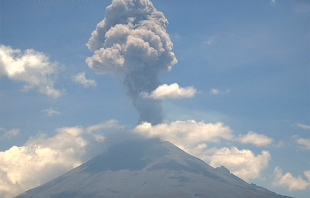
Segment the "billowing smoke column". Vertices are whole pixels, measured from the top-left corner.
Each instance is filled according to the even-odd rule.
[[[168,22],[163,13],[156,10],[153,5],[149,0],[113,0],[112,4],[106,8],[106,15],[103,21],[98,24],[96,29],[92,34],[90,39],[87,45],[90,50],[94,52],[94,55],[86,59],[87,65],[98,74],[110,74],[123,80],[123,83],[127,90],[127,95],[131,100],[134,106],[140,114],[140,122],[145,121],[154,124],[160,123],[163,119],[161,101],[143,97],[140,96],[142,92],[150,93],[160,85],[159,72],[165,70],[170,70],[177,63],[177,59],[172,51],[173,45],[168,34],[167,35],[166,29]]]

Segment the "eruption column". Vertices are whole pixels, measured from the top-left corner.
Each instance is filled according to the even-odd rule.
[[[141,97],[142,92],[150,93],[160,85],[159,72],[166,70],[171,70],[173,66],[177,63],[177,59],[172,51],[173,45],[168,34],[167,35],[166,29],[168,22],[163,13],[156,10],[153,5],[149,0],[114,0],[111,5],[107,7],[105,18],[98,24],[96,29],[92,34],[87,45],[90,50],[94,52],[93,56],[86,59],[87,65],[98,74],[110,74],[122,80],[127,91],[127,95],[131,100],[133,105],[140,114],[139,122],[145,121],[154,124],[160,123],[163,119],[161,101]]]

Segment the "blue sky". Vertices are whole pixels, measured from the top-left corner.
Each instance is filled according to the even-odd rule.
[[[165,71],[159,72],[160,84],[168,84],[161,90],[180,91],[161,95],[164,123],[156,125],[138,125],[139,115],[127,96],[122,80],[110,75],[99,75],[86,64],[86,59],[95,55],[86,46],[98,23],[105,18],[106,8],[112,1],[1,1],[0,44],[1,44],[0,75],[0,170],[8,175],[0,185],[0,195],[8,196],[39,184],[54,177],[52,169],[60,174],[74,167],[96,153],[88,145],[106,144],[110,137],[122,139],[125,133],[137,133],[146,137],[158,137],[172,142],[216,167],[221,163],[237,175],[250,182],[258,184],[278,193],[303,198],[309,197],[310,178],[309,153],[310,148],[309,97],[309,34],[310,2],[301,0],[292,1],[286,0],[254,0],[192,1],[188,0],[168,1],[152,0],[154,7],[165,15],[169,23],[166,31],[174,45],[172,51],[178,61],[169,72]],[[31,180],[24,176],[34,159],[46,161],[42,167],[54,167],[43,169],[38,168],[37,177]],[[29,69],[32,63],[25,63],[25,58],[34,57],[33,67]],[[73,150],[71,154],[61,156],[62,149]],[[43,147],[48,154],[45,158],[38,154]],[[29,68],[19,73],[17,68],[28,64]],[[222,159],[230,155],[238,164]],[[72,163],[61,162],[60,157],[72,159]],[[18,185],[19,191],[12,191],[14,185]],[[12,186],[5,189],[1,191],[1,186]],[[181,131],[189,126],[187,133]],[[149,92],[147,97],[156,97]],[[169,86],[177,82],[177,87]],[[191,134],[200,138],[191,138]],[[15,168],[8,169],[8,164]],[[55,160],[60,162],[55,165]]]

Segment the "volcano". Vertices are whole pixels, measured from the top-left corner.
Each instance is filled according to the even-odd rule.
[[[128,141],[116,144],[108,149],[107,151],[59,177],[45,184],[21,194],[16,198],[83,198],[87,197],[92,198],[153,198],[157,197],[164,198],[249,198],[288,198],[253,184],[249,184],[231,173],[228,169],[224,167],[214,168],[194,156],[190,155],[171,143],[155,139],[146,140],[142,139],[138,140]]]

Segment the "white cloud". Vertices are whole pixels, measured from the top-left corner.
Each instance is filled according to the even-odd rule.
[[[310,150],[310,139],[299,138],[295,140],[297,141],[297,143],[301,146],[308,150]]]
[[[230,89],[227,89],[224,91],[217,89],[211,89],[210,94],[214,95],[225,94],[229,93],[230,91]]]
[[[309,182],[310,182],[310,170],[306,171],[304,171],[304,174]]]
[[[43,113],[48,116],[60,115],[61,113],[59,111],[55,110],[51,107],[48,109],[43,110]]]
[[[134,132],[149,138],[158,137],[164,140],[169,141],[176,145],[185,151],[195,156],[200,158],[213,166],[219,166],[223,165],[231,170],[236,175],[247,181],[258,178],[264,170],[268,167],[271,157],[268,151],[264,151],[259,155],[255,155],[251,150],[238,150],[236,147],[219,149],[215,148],[208,148],[208,143],[220,143],[221,140],[233,141],[234,138],[232,129],[220,122],[216,123],[211,123],[197,122],[193,120],[189,120],[187,121],[177,121],[169,123],[164,123],[156,125],[152,125],[146,122],[139,125],[134,129]]]
[[[264,146],[270,145],[273,141],[273,140],[265,135],[261,134],[258,134],[254,132],[251,131],[246,134],[247,135],[241,136],[239,136],[238,141],[244,144],[253,144],[259,147]]]
[[[310,126],[305,124],[299,123],[295,123],[295,126],[306,130],[310,130]]]
[[[15,128],[10,130],[7,130],[3,128],[0,128],[0,132],[3,131],[4,135],[3,133],[2,138],[9,139],[13,137],[18,136],[20,132],[20,129]]]
[[[158,124],[153,126],[149,123],[143,123],[139,125],[133,130],[134,134],[129,132],[116,120],[112,120],[101,123],[84,128],[79,126],[71,127],[64,127],[55,130],[56,134],[51,137],[42,134],[30,139],[25,145],[19,147],[15,146],[7,150],[0,153],[0,197],[8,198],[16,195],[24,191],[39,185],[54,178],[75,167],[91,157],[101,153],[108,146],[127,139],[136,138],[135,133],[149,138],[158,137],[164,140],[170,141],[191,154],[201,158],[215,166],[218,165],[223,165],[230,169],[233,173],[242,178],[248,180],[259,177],[260,173],[267,166],[270,159],[270,155],[267,151],[263,151],[261,155],[256,155],[252,152],[248,150],[239,150],[233,146],[231,149],[225,148],[220,149],[214,148],[208,148],[208,143],[219,143],[223,140],[234,140],[233,132],[231,128],[220,122],[216,123],[211,123],[197,122],[192,120]]]
[[[94,156],[99,154],[104,151],[106,144],[101,143],[107,139],[111,142],[119,141],[120,139],[124,139],[125,133],[121,138],[118,129],[125,129],[116,122],[118,121],[113,120],[97,125],[90,126],[86,128],[79,126],[59,128],[55,130],[55,135],[49,138],[46,134],[41,134],[28,140],[23,146],[14,146],[7,150],[0,152],[0,197],[7,198],[13,197],[31,188],[33,188],[46,182],[68,171],[84,162]],[[112,136],[116,134],[118,139]]]
[[[184,88],[180,87],[177,83],[174,83],[170,85],[165,84],[161,85],[155,90],[151,93],[142,92],[141,95],[142,97],[147,98],[151,98],[159,100],[166,99],[173,99],[190,98],[194,97],[196,95],[197,91],[194,87],[188,87]]]
[[[261,172],[267,168],[271,157],[268,151],[262,151],[261,155],[255,155],[252,151],[244,149],[245,150],[240,150],[235,147],[230,148],[223,148],[216,151],[211,157],[210,161],[210,165],[214,167],[224,166],[228,168],[232,172],[239,177],[247,181],[260,177]]]
[[[96,142],[102,142],[106,140],[106,137],[103,135],[98,134],[94,134],[94,139],[95,137]]]
[[[280,167],[276,167],[274,170],[274,180],[273,184],[274,186],[287,187],[291,191],[303,190],[307,189],[310,185],[309,180],[310,175],[310,171],[305,171],[304,174],[308,180],[309,181],[307,181],[300,176],[296,177],[294,177],[290,172],[283,174],[283,172]]]
[[[220,90],[218,89],[211,89],[210,93],[214,95],[218,95],[220,92]]]
[[[42,94],[46,95],[53,98],[57,98],[61,96],[63,92],[59,90],[54,88],[55,79],[57,71],[59,67],[57,63],[52,63],[46,55],[40,52],[38,52],[32,49],[28,49],[23,53],[18,49],[13,49],[8,46],[0,45],[0,77],[4,76],[14,81],[18,81],[24,83],[23,91],[28,91],[34,89],[38,91]]]
[[[72,77],[72,79],[74,82],[82,85],[86,88],[90,87],[94,87],[98,85],[97,84],[95,80],[87,79],[86,80],[85,73],[86,72],[81,72],[83,73],[79,73]]]
[[[56,129],[57,134],[53,137],[49,138],[44,135],[40,135],[37,137],[31,139],[23,146],[18,147],[14,146],[4,152],[0,152],[0,197],[11,197],[26,190],[46,182],[55,177],[81,164],[81,156],[84,154],[87,143],[81,136],[83,131],[83,129],[79,127],[67,127],[65,128]]]
[[[212,123],[197,122],[193,120],[186,121],[177,121],[169,123],[164,123],[152,126],[150,123],[143,123],[137,126],[133,131],[137,133],[149,138],[158,137],[164,140],[169,141],[175,144],[183,149],[188,150],[201,144],[207,142],[218,142],[222,139],[229,140],[233,138],[232,131],[229,127],[220,122],[214,124]]]

